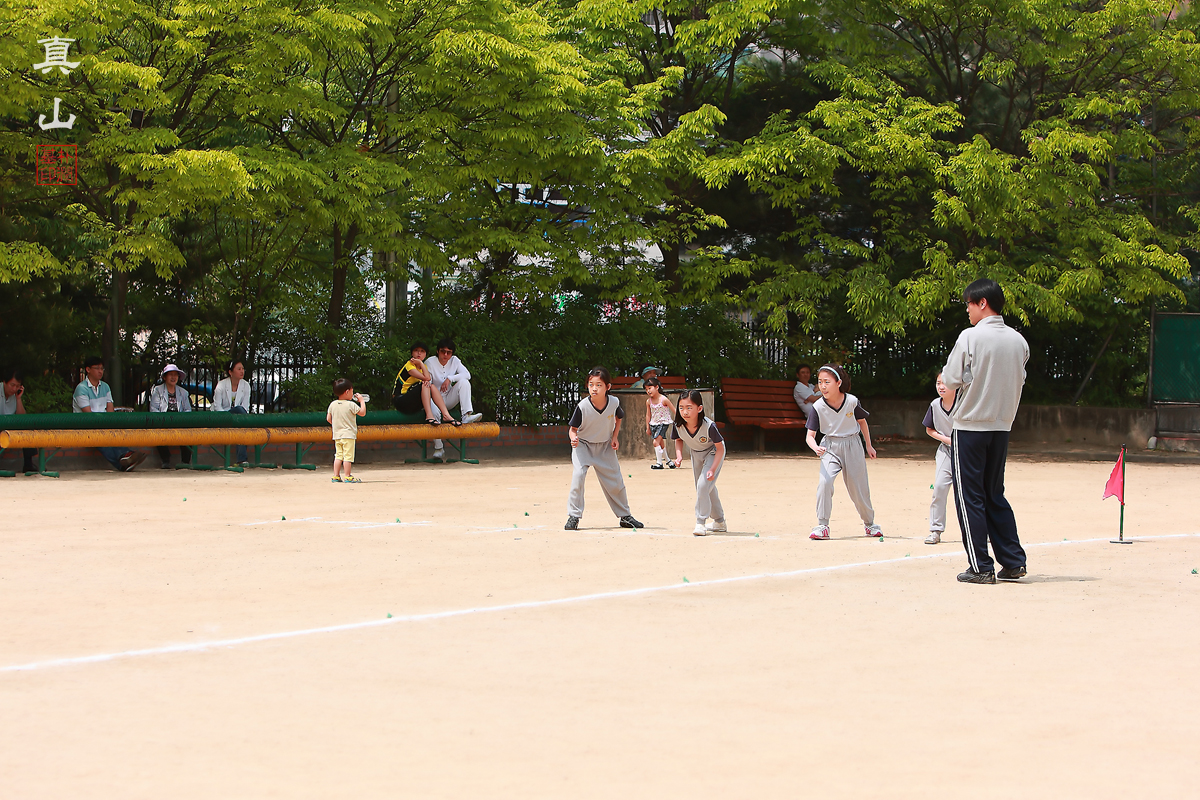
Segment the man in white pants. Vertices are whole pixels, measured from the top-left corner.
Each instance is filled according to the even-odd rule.
[[[431,375],[433,387],[442,393],[447,410],[459,406],[461,410],[461,421],[465,424],[476,422],[482,419],[482,414],[474,413],[471,390],[470,373],[455,354],[456,347],[453,341],[447,337],[437,343],[436,358],[427,360],[425,364]],[[432,458],[444,458],[443,441],[436,438]],[[435,419],[441,420],[441,413],[436,404],[432,404],[432,413]]]

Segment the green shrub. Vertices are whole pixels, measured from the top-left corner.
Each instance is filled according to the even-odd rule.
[[[51,374],[30,376],[23,381],[25,389],[22,401],[27,413],[67,413],[71,412],[73,388],[57,374]]]

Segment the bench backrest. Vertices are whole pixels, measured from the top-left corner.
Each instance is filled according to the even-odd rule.
[[[659,379],[661,386],[664,391],[681,391],[687,387],[686,380],[683,376],[660,376]],[[640,379],[635,376],[614,376],[612,386],[615,389],[622,389],[631,388],[632,384]]]
[[[727,416],[735,423],[740,419],[747,419],[761,417],[802,421],[805,417],[795,402],[793,394],[794,381],[761,380],[725,378],[721,380],[722,396]]]

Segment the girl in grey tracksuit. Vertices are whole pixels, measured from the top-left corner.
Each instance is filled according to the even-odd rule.
[[[580,401],[569,422],[569,436],[572,448],[573,475],[568,503],[568,517],[564,530],[576,530],[584,510],[584,488],[588,468],[594,468],[604,494],[621,527],[640,528],[644,525],[632,517],[619,462],[616,455],[619,432],[624,413],[617,398],[610,395],[611,377],[604,367],[596,367],[589,372],[587,386],[589,395]]]
[[[724,511],[716,486],[725,456],[725,445],[721,433],[704,414],[702,394],[696,390],[690,390],[682,395],[678,403],[677,412],[671,436],[676,442],[676,466],[682,466],[682,445],[687,444],[690,451],[697,494],[695,509],[696,524],[693,531],[694,535],[702,536],[711,531],[723,532],[727,530]]]
[[[869,415],[855,396],[843,391],[843,385],[848,386],[848,378],[842,368],[834,365],[824,365],[817,372],[817,386],[823,397],[815,402],[806,426],[808,446],[821,457],[817,502],[818,525],[810,533],[810,539],[829,539],[829,528],[835,479],[840,473],[865,527],[865,536],[882,537],[883,533],[877,524],[871,503],[864,451],[872,458],[876,457],[866,419]],[[817,433],[823,433],[822,443],[818,446],[815,438]]]

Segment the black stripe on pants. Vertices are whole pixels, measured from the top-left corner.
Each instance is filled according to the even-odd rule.
[[[1026,566],[1026,555],[1019,541],[1015,516],[1004,495],[1004,475],[1009,435],[1007,431],[975,431],[953,430],[952,466],[956,508],[964,545],[972,569],[978,572],[994,571],[994,563],[987,546],[990,538],[996,561],[1005,567]]]

